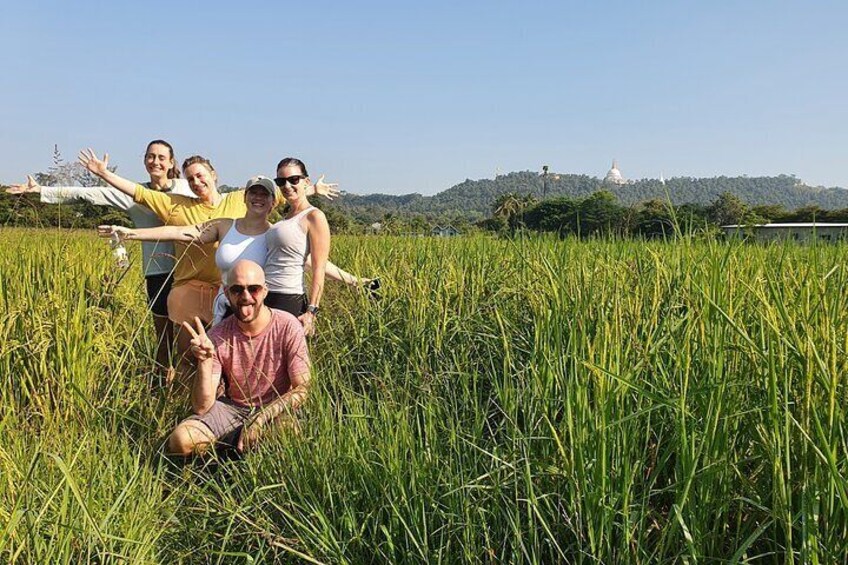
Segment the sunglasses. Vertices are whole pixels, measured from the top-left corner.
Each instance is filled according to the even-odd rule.
[[[264,285],[254,284],[245,286],[243,285],[232,285],[227,288],[228,292],[236,296],[240,296],[246,289],[250,295],[255,296],[259,294],[262,290]]]
[[[295,186],[300,183],[303,179],[308,178],[304,175],[294,175],[287,177],[278,177],[274,179],[276,185],[281,188],[285,186],[287,182],[293,186]]]

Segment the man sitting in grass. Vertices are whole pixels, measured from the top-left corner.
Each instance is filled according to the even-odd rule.
[[[240,452],[255,445],[266,426],[278,416],[289,413],[305,401],[310,381],[310,362],[302,324],[294,316],[286,312],[271,309],[263,304],[267,291],[263,269],[254,262],[243,260],[236,263],[229,274],[225,291],[233,311],[232,315],[206,333],[200,320],[195,317],[195,328],[185,321],[184,328],[192,335],[191,350],[197,359],[197,372],[192,388],[191,398],[194,414],[180,423],[168,438],[167,449],[170,454],[186,456],[199,453],[215,443],[236,447]],[[223,375],[225,386],[225,393],[218,398],[218,390]]]

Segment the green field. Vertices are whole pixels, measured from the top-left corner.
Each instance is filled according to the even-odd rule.
[[[273,437],[244,459],[209,465],[175,465],[157,455],[162,440],[187,410],[187,398],[148,386],[153,346],[137,264],[121,279],[105,244],[89,233],[6,229],[0,237],[0,561],[18,563],[260,563],[264,562],[387,563],[487,562],[575,563],[832,563],[848,557],[848,505],[846,403],[848,287],[844,245],[811,247],[726,244],[707,241],[663,243],[591,241],[335,237],[332,260],[352,272],[383,277],[385,296],[377,303],[337,285],[326,293],[317,338],[311,342],[317,383],[302,415],[302,434]]]

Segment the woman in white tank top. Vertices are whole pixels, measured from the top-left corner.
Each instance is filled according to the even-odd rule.
[[[221,273],[222,284],[215,298],[213,317],[213,326],[230,313],[228,301],[223,291],[228,279],[229,272],[238,260],[250,260],[263,267],[267,254],[267,248],[265,242],[265,234],[270,226],[268,216],[274,204],[275,192],[268,187],[273,188],[273,184],[266,177],[254,177],[249,181],[245,196],[247,207],[247,214],[242,219],[230,220],[228,228],[222,223],[215,227],[218,244],[215,255],[216,264]]]

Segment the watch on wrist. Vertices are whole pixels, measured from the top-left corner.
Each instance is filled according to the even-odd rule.
[[[317,305],[309,304],[306,309],[306,312],[312,314],[313,316],[317,316],[319,312],[320,309]]]

